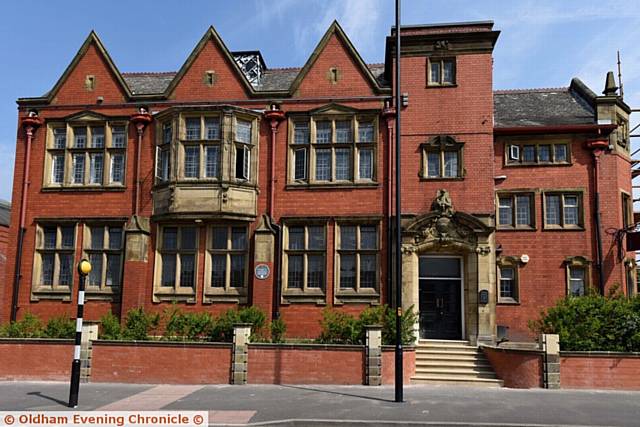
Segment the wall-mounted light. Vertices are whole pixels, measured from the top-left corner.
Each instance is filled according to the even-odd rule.
[[[526,254],[522,254],[520,258],[520,261],[524,264],[526,264],[530,261],[530,257]]]
[[[409,97],[408,93],[402,93],[401,98],[401,102],[403,107],[408,107],[409,103]]]

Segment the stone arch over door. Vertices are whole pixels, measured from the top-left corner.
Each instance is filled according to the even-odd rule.
[[[403,221],[403,309],[408,310],[412,305],[417,312],[419,305],[419,257],[427,255],[449,255],[459,257],[463,259],[463,289],[462,308],[464,321],[462,325],[463,339],[468,339],[471,343],[495,341],[496,262],[495,253],[495,237],[492,217],[488,215],[483,218],[454,210],[447,190],[439,190],[429,213]],[[478,299],[481,291],[488,293],[488,302],[482,305]],[[419,325],[415,324],[415,328],[417,337]]]

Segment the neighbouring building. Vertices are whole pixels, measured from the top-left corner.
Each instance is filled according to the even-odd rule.
[[[42,97],[20,98],[8,256],[8,264],[0,314],[3,321],[30,312],[41,316],[74,315],[77,300],[75,264],[85,256],[94,264],[86,289],[85,318],[95,321],[109,311],[121,316],[135,306],[159,312],[177,302],[185,311],[219,311],[251,304],[285,320],[289,337],[317,337],[324,307],[356,313],[370,306],[393,303],[387,263],[393,195],[394,116],[393,112],[394,28],[386,40],[385,63],[366,65],[337,22],[332,24],[302,68],[270,69],[258,51],[231,52],[214,29],[209,28],[179,71],[164,73],[121,73],[93,31],[53,88]],[[403,306],[419,311],[416,327],[423,338],[493,342],[505,336],[513,340],[533,339],[526,323],[562,297],[618,289],[626,294],[636,293],[634,253],[626,251],[624,229],[633,223],[630,148],[628,121],[631,110],[619,94],[611,73],[600,96],[574,77],[565,88],[493,91],[493,50],[499,35],[490,22],[402,26],[402,160]]]
[[[5,275],[7,259],[7,251],[10,221],[11,203],[0,199],[0,292],[3,292],[6,285]]]

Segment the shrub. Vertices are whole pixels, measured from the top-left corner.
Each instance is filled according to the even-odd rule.
[[[106,340],[122,340],[122,330],[119,319],[111,313],[108,313],[101,317],[100,322],[99,338]]]
[[[59,317],[53,317],[48,321],[43,333],[43,336],[50,338],[74,338],[76,330],[76,322],[71,319],[66,317],[61,316]]]
[[[529,322],[530,329],[537,333],[559,334],[561,349],[567,351],[640,351],[640,297],[628,299],[617,295],[610,297],[596,295],[580,297],[568,297],[557,302],[555,306],[541,312],[539,319]]]
[[[284,342],[284,338],[286,331],[286,326],[285,322],[281,319],[275,319],[270,323],[269,327],[271,334],[271,342],[276,343],[280,343]]]
[[[256,307],[248,307],[238,310],[230,309],[220,315],[214,319],[209,339],[215,342],[233,342],[233,325],[240,323],[252,324],[252,337],[259,337],[263,335],[263,331],[266,321],[266,315],[263,311]]]
[[[366,339],[366,325],[382,325],[382,340],[384,345],[389,345],[395,343],[395,311],[386,306],[371,307],[362,311],[358,318],[346,313],[333,309],[326,308],[323,312],[323,318],[321,322],[322,331],[318,341],[322,343],[345,344],[364,344]],[[413,327],[416,320],[416,315],[412,307],[403,313],[401,326],[402,330],[402,340],[404,344],[412,344],[415,340]]]
[[[160,318],[160,315],[156,313],[146,313],[143,308],[136,308],[128,311],[125,321],[125,326],[122,334],[124,339],[135,340],[150,340],[150,333],[155,330],[158,326]]]
[[[178,339],[194,341],[203,339],[210,335],[213,323],[212,316],[208,313],[204,312],[194,313],[184,313],[174,307],[171,311],[164,313],[168,318],[166,322],[164,335],[165,339]]]
[[[0,328],[0,336],[11,338],[35,338],[43,336],[43,328],[40,319],[36,316],[30,313],[26,313],[22,319],[5,325]]]

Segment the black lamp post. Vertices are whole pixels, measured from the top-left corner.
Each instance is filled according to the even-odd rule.
[[[72,363],[70,390],[68,407],[73,408],[77,407],[79,390],[81,363],[80,357],[81,349],[82,328],[83,320],[84,302],[85,280],[87,275],[91,272],[92,267],[89,261],[83,258],[78,264],[77,270],[79,275],[78,298],[78,302],[76,326],[74,354],[74,359]]]

